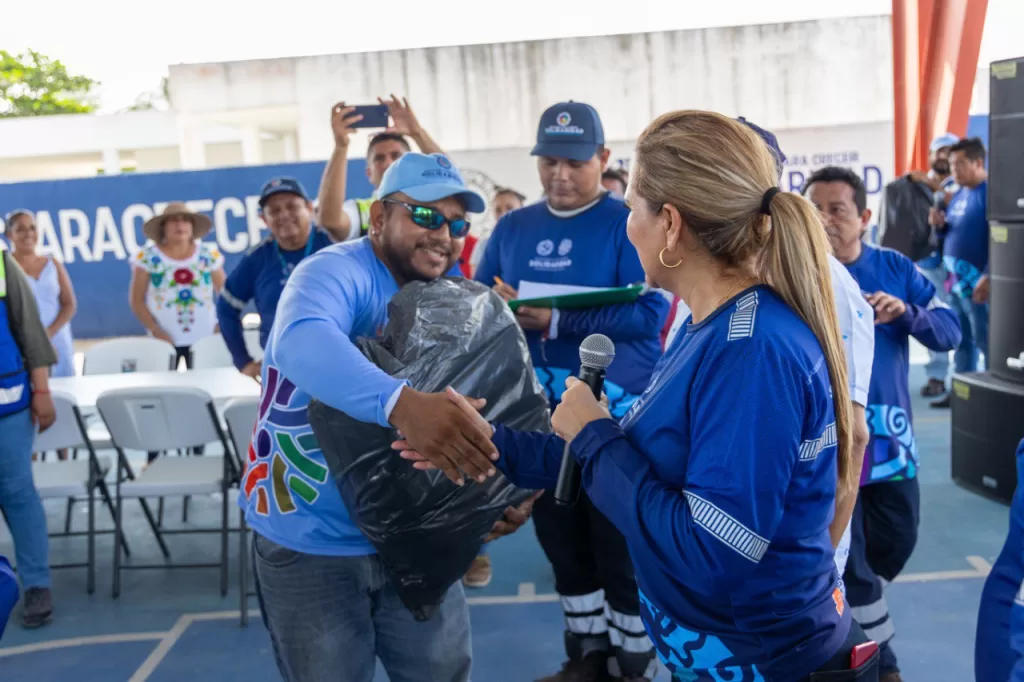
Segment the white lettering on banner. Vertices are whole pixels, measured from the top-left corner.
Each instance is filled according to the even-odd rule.
[[[233,238],[229,236],[227,217],[228,212],[237,217],[245,216],[245,206],[238,198],[228,197],[218,201],[214,209],[214,223],[215,237],[222,250],[227,253],[238,253],[244,251],[249,243],[248,235],[244,232],[240,232]]]
[[[64,255],[61,249],[61,242],[57,236],[52,219],[47,211],[42,211],[35,214],[37,230],[39,237],[39,254],[55,258],[59,261],[64,262]]]
[[[254,246],[262,240],[262,232],[265,226],[260,215],[259,196],[247,196],[245,200],[249,239],[249,247]]]
[[[154,211],[149,205],[143,204],[130,204],[121,215],[121,229],[123,242],[128,254],[135,254],[139,249],[139,245],[137,239],[136,220],[139,220],[139,227],[155,215]]]
[[[111,253],[119,260],[124,260],[126,256],[125,248],[121,240],[117,224],[114,219],[110,208],[104,206],[97,210],[96,220],[92,244],[92,251],[94,260],[103,260],[105,253]]]
[[[61,234],[61,242],[64,252],[64,263],[75,263],[75,250],[79,251],[83,261],[88,262],[94,260],[88,244],[90,233],[89,219],[84,212],[78,209],[63,209],[58,212]],[[72,223],[78,223],[78,230],[72,233]]]

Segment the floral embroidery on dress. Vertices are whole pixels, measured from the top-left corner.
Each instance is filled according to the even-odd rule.
[[[153,313],[162,318],[171,312],[181,332],[188,334],[194,329],[200,309],[214,307],[214,294],[212,286],[212,273],[223,267],[224,257],[215,245],[202,242],[197,243],[197,254],[185,261],[174,261],[165,256],[155,243],[149,242],[134,257],[134,264],[146,272],[150,278]]]

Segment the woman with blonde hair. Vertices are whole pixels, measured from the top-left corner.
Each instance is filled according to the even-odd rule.
[[[687,326],[657,366],[648,387],[619,424],[581,382],[572,379],[552,420],[556,435],[516,432],[495,424],[493,440],[501,456],[497,464],[517,485],[553,488],[566,442],[581,468],[583,485],[591,500],[625,535],[635,567],[645,626],[663,662],[677,679],[728,679],[758,681],[877,680],[877,649],[852,620],[840,588],[829,531],[838,488],[851,493],[857,485],[851,442],[851,410],[844,351],[832,295],[826,235],[816,211],[803,197],[779,191],[774,158],[757,134],[742,123],[712,112],[680,111],[658,117],[639,137],[626,198],[631,208],[627,234],[640,255],[649,283],[678,295],[692,312]],[[401,441],[395,446],[420,469],[430,465]],[[471,403],[451,390],[450,397],[471,412]]]

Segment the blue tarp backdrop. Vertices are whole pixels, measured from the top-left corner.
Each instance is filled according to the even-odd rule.
[[[267,234],[259,215],[258,198],[262,185],[272,177],[285,175],[298,178],[315,200],[324,166],[323,161],[202,170],[123,175],[91,178],[0,184],[0,217],[19,207],[35,212],[41,253],[63,259],[75,288],[79,307],[71,327],[76,338],[97,338],[144,333],[128,307],[129,266],[127,260],[144,240],[141,229],[144,222],[173,201],[186,201],[191,210],[206,214],[213,220],[214,228],[205,240],[216,241],[226,258],[226,269],[229,273],[244,253]],[[347,196],[368,197],[373,190],[366,179],[364,159],[349,161]]]

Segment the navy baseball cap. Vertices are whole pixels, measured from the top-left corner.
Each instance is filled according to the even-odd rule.
[[[597,111],[590,105],[578,102],[568,101],[549,107],[541,116],[537,134],[537,143],[530,155],[557,158],[565,158],[577,161],[586,161],[594,157],[599,146],[605,143],[603,127]]]
[[[376,195],[381,198],[400,192],[416,201],[431,202],[450,197],[462,199],[468,213],[483,213],[486,209],[487,203],[484,197],[466,184],[460,172],[445,155],[436,153],[430,155],[413,152],[406,152],[385,171]]]
[[[309,199],[304,187],[297,179],[289,177],[279,177],[270,180],[263,186],[259,200],[259,205],[262,209],[269,198],[274,195],[282,193],[287,193],[296,195],[308,202]]]
[[[775,135],[753,123],[741,116],[737,120],[743,123],[753,130],[765,143],[775,158],[777,173],[780,179],[782,175],[783,166],[787,160],[779,145],[778,141]]]

